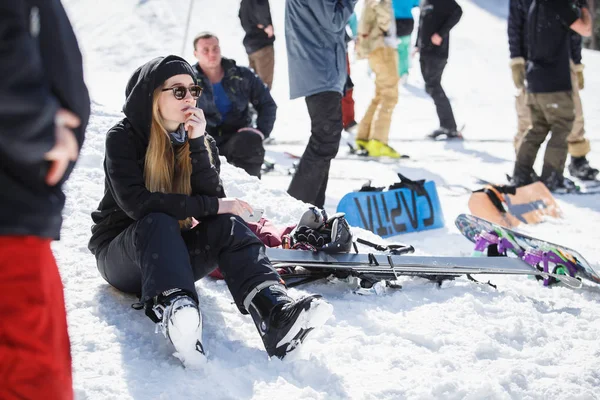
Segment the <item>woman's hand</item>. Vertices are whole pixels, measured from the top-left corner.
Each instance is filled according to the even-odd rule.
[[[205,132],[207,123],[204,115],[203,110],[196,107],[190,107],[185,111],[186,117],[184,124],[184,128],[188,133],[188,138],[193,139],[203,136]]]
[[[218,214],[232,214],[240,216],[246,211],[253,215],[253,208],[246,202],[242,200],[234,198],[224,198],[218,200],[219,207],[218,210]]]

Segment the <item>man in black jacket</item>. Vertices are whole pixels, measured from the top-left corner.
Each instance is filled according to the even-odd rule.
[[[197,106],[203,110],[207,121],[207,132],[215,138],[220,154],[225,156],[229,163],[245,170],[248,174],[259,177],[265,153],[263,142],[271,133],[276,117],[276,105],[268,89],[260,78],[248,68],[237,66],[234,60],[222,58],[218,39],[213,33],[202,33],[194,39],[194,54],[198,61],[194,66],[197,73],[198,83],[204,90],[202,96],[198,99]],[[257,114],[255,125],[250,110],[249,103],[253,106]]]
[[[527,103],[525,75],[525,66],[527,58],[527,33],[526,26],[527,16],[532,0],[511,0],[509,9],[508,26],[508,34],[510,55],[511,59],[510,63],[514,84],[518,91],[515,103],[518,119],[517,132],[514,138],[515,151],[517,151],[520,144],[531,123],[531,118]],[[594,180],[599,171],[591,167],[586,156],[591,150],[590,143],[585,134],[583,111],[579,91],[583,89],[584,84],[583,71],[584,66],[581,61],[582,40],[580,34],[571,31],[570,50],[571,60],[570,64],[573,99],[575,107],[575,118],[571,132],[567,138],[568,146],[568,151],[571,156],[571,161],[569,165],[569,171],[572,176],[585,180]]]
[[[239,16],[242,26],[246,34],[243,40],[244,46],[248,55],[250,66],[271,90],[274,71],[274,49],[273,44],[275,39],[269,4],[268,0],[242,0],[240,5]]]
[[[551,130],[552,134],[548,142],[545,153],[541,179],[551,191],[574,190],[573,184],[562,176],[567,155],[567,138],[572,129],[574,118],[574,107],[572,91],[570,64],[571,55],[570,46],[572,30],[584,36],[591,35],[591,17],[587,8],[579,8],[572,1],[560,0],[533,0],[528,12],[526,28],[527,32],[527,63],[526,68],[527,90],[527,102],[531,117],[531,126],[525,135],[518,149],[513,176],[513,183],[518,186],[526,185],[536,179],[533,167],[539,149]]]
[[[89,95],[83,79],[82,59],[71,25],[59,0],[27,1],[8,0],[0,2],[0,129],[0,312],[2,318],[0,325],[0,398],[49,398],[72,399],[71,359],[62,286],[57,266],[50,247],[51,240],[59,239],[65,197],[61,189],[72,170],[82,144],[90,110]]]
[[[420,7],[421,12],[420,16],[417,43],[418,50],[420,54],[420,65],[427,93],[431,96],[435,104],[440,124],[440,127],[429,136],[434,139],[441,135],[449,138],[460,138],[461,134],[457,130],[457,126],[450,103],[441,85],[442,75],[449,56],[449,32],[459,21],[462,15],[462,10],[455,0],[422,0]]]

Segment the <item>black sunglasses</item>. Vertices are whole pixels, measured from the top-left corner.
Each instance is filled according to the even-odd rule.
[[[174,96],[177,100],[181,100],[185,98],[188,90],[193,98],[197,99],[201,96],[203,89],[197,85],[193,85],[188,88],[184,86],[180,85],[178,86],[174,86],[170,88],[162,89],[162,92],[172,90]]]

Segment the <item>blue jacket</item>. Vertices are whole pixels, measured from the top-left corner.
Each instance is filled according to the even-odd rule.
[[[419,0],[392,0],[393,7],[394,11],[394,19],[413,19],[412,8],[419,6]]]
[[[290,98],[294,99],[328,91],[342,93],[347,78],[346,61],[345,27],[353,12],[357,0],[287,0],[285,12],[285,30],[288,60],[288,72],[290,84]]]

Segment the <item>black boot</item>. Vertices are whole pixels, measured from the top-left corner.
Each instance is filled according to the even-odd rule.
[[[244,305],[252,317],[260,334],[269,357],[275,356],[281,359],[299,347],[309,333],[314,329],[324,324],[331,315],[333,310],[332,306],[323,300],[320,295],[310,295],[294,300],[288,296],[286,288],[282,285],[267,282],[252,290],[245,300]]]
[[[444,137],[449,140],[454,139],[463,139],[463,138],[462,134],[455,129],[452,129],[441,127],[432,132],[431,134],[427,135],[430,138],[435,140],[439,137]]]
[[[544,183],[550,192],[560,194],[578,192],[580,189],[574,182],[560,174],[555,171],[552,171],[547,178],[543,179]]]
[[[590,166],[588,161],[585,156],[581,157],[571,157],[571,162],[568,168],[570,175],[576,178],[583,180],[594,180],[598,174],[599,170]]]

